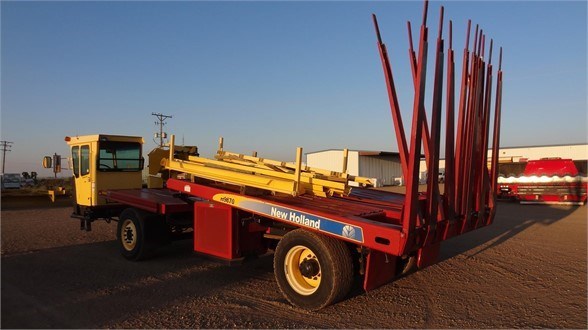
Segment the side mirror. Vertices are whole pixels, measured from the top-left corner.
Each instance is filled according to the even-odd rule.
[[[49,169],[47,168],[52,168],[53,163],[52,159],[53,160],[51,156],[45,156],[44,158],[43,156],[42,164],[43,168]]]
[[[56,154],[53,156],[47,156],[43,157],[43,158],[42,164],[43,168],[49,169],[52,168],[54,173],[60,173],[62,168],[61,167],[61,156]]]

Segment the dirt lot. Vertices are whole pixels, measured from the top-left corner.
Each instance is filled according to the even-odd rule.
[[[234,268],[222,265],[192,255],[190,241],[177,242],[164,250],[153,260],[135,263],[126,261],[118,254],[115,237],[115,224],[96,223],[91,233],[79,231],[77,222],[69,218],[70,208],[15,210],[3,210],[1,214],[1,328],[305,328],[553,328],[587,328],[587,207],[523,206],[501,202],[494,225],[445,242],[439,263],[368,293],[356,288],[347,300],[318,312],[306,312],[292,307],[282,296],[273,277],[271,254]]]

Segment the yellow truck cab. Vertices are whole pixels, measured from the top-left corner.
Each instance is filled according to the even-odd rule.
[[[92,213],[101,213],[101,210],[107,211],[113,208],[106,207],[107,201],[99,192],[114,189],[140,189],[142,185],[142,172],[144,165],[144,159],[142,155],[142,145],[144,141],[142,137],[97,134],[64,138],[71,150],[71,161],[75,190],[75,197],[74,216],[81,218],[86,218]],[[86,226],[82,221],[82,227]]]

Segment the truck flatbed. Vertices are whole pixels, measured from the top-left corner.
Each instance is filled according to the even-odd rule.
[[[169,189],[135,189],[111,190],[104,193],[108,201],[129,205],[148,212],[163,214],[169,214],[192,211],[195,207],[184,198],[180,198],[179,192],[189,196],[195,201],[205,201],[213,204],[223,204],[288,224],[293,224],[314,230],[387,253],[398,254],[398,241],[401,230],[399,222],[398,209],[402,207],[403,195],[364,189],[361,202],[357,196],[350,198],[307,196],[285,196],[267,195],[260,197],[241,195],[231,191],[171,178],[168,182]],[[367,199],[370,195],[375,199]]]
[[[168,189],[150,189],[145,188],[141,189],[108,190],[102,194],[110,201],[132,206],[149,212],[163,214],[185,212],[189,212],[193,210],[193,206],[187,202],[175,196],[178,193]]]

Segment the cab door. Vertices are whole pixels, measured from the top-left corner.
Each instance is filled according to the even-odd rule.
[[[79,205],[88,206],[92,206],[92,194],[93,192],[91,178],[91,160],[90,162],[91,155],[90,144],[85,144],[72,147],[72,158],[74,178],[75,182],[76,202]]]

